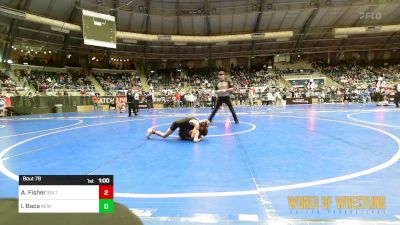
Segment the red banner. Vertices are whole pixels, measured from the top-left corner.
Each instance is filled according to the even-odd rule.
[[[118,96],[116,97],[116,101],[117,105],[119,103],[126,103],[127,101],[127,97],[125,96]]]

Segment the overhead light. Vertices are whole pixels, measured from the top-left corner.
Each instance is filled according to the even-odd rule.
[[[50,54],[53,52],[49,51],[49,55]]]
[[[61,32],[62,33],[69,34],[70,32],[70,30],[66,29],[63,27],[59,27],[51,26],[51,28],[49,28],[53,31]]]
[[[45,52],[44,50],[44,54],[47,54],[46,50]]]
[[[29,54],[30,54],[30,51],[26,52]]]
[[[154,71],[152,70],[149,72],[154,73]]]
[[[251,35],[251,39],[264,39],[265,37],[265,33],[252,33]]]
[[[298,54],[297,57],[300,58],[300,54]]]
[[[37,50],[35,53],[36,54],[38,54]]]
[[[279,57],[279,54],[277,54],[276,57]]]
[[[96,58],[97,57],[92,57],[91,60],[95,60]]]
[[[269,64],[268,69],[272,69],[272,66],[270,65]]]
[[[71,54],[68,54],[67,57],[69,60],[71,58]]]
[[[100,60],[96,59],[97,62]]]
[[[25,52],[22,50],[21,48],[21,52]]]
[[[33,51],[33,49],[29,50],[32,51]]]
[[[7,63],[12,64],[13,62],[10,58],[9,60],[8,58]]]
[[[129,62],[129,59],[126,60]]]
[[[366,31],[378,31],[382,29],[382,26],[367,26],[366,29]]]
[[[161,41],[171,41],[172,37],[171,39],[171,35],[158,35],[158,40]]]
[[[28,65],[28,63],[24,62],[23,65]]]

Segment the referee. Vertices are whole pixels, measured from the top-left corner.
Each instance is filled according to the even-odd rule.
[[[209,121],[212,122],[212,120],[216,113],[223,103],[225,103],[229,108],[231,112],[236,124],[240,123],[239,122],[234,109],[232,105],[230,97],[230,93],[234,93],[234,88],[230,81],[225,80],[225,71],[221,69],[218,73],[219,82],[217,83],[216,88],[215,94],[217,95],[217,101],[216,105],[211,114],[209,117]]]
[[[394,101],[396,105],[397,108],[399,108],[400,98],[400,84],[396,84],[395,87],[396,92],[395,93]]]
[[[134,95],[133,88],[132,88],[128,90],[127,93],[127,100],[129,117],[132,117],[131,112],[132,114],[134,99]]]

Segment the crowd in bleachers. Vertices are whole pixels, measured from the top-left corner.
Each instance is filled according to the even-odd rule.
[[[142,87],[139,74],[135,72],[127,73],[112,73],[94,72],[93,75],[100,84],[105,92],[106,92],[106,95],[114,95],[120,92],[130,89],[132,85],[140,87]]]
[[[234,85],[241,88],[256,87],[273,87],[277,86],[277,80],[280,78],[273,71],[269,71],[264,68],[258,69],[260,70],[255,70],[249,71],[243,68],[238,68],[234,69],[231,69],[231,78]]]
[[[240,88],[245,88],[263,86],[276,86],[278,77],[273,71],[268,71],[265,65],[260,67],[254,67],[250,69],[243,67],[232,67],[227,71],[231,80],[235,87]],[[188,85],[191,87],[197,87],[202,86],[209,87],[213,87],[217,80],[217,75],[218,69],[192,69],[186,71],[187,75]]]
[[[218,80],[217,75],[219,69],[215,68],[196,68],[192,69],[184,68],[181,73],[177,73],[178,78],[171,73],[170,76],[170,80],[179,82],[171,85],[167,84],[168,88],[160,90],[160,93],[164,95],[168,106],[180,106],[182,105],[191,107],[198,106],[204,106],[206,102],[210,102],[213,95],[213,91]],[[237,104],[253,104],[258,100],[266,97],[268,90],[278,90],[278,82],[279,76],[275,74],[272,70],[268,70],[265,65],[249,68],[241,67],[232,67],[227,71],[228,75],[228,78],[237,89],[235,93],[232,94],[232,97]],[[163,78],[157,77],[158,73],[152,73],[150,79],[153,80],[163,80]],[[180,88],[182,86],[181,82],[187,82],[189,88],[185,89]]]
[[[381,61],[365,62],[361,61],[351,62],[340,61],[333,65],[331,65],[321,60],[311,62],[313,68],[310,72],[322,74],[330,78],[338,84],[337,86],[319,86],[313,94],[320,96],[325,96],[335,101],[363,102],[374,101],[378,101],[386,96],[393,95],[395,91],[394,87],[400,75],[400,65],[399,61]],[[310,94],[310,90],[306,87],[298,92]],[[292,73],[285,73],[290,70],[280,70],[279,73],[284,74],[294,74]],[[308,73],[299,73],[304,74]]]
[[[183,83],[186,78],[182,72],[180,71],[165,69],[160,69],[156,71],[150,71],[147,76],[147,81],[150,89],[153,90],[171,89],[175,90],[176,89],[180,89],[183,87]]]
[[[323,61],[312,61],[312,69],[272,69],[262,65],[250,68],[242,67],[232,67],[226,70],[228,77],[237,89],[232,95],[233,101],[238,104],[247,104],[251,105],[256,102],[269,103],[280,102],[287,98],[301,98],[313,96],[317,96],[321,99],[329,98],[330,99],[365,102],[375,100],[373,96],[378,92],[383,95],[394,93],[393,85],[397,82],[400,75],[400,63],[396,62],[366,63],[348,63],[340,62],[334,65],[329,65]],[[155,93],[155,101],[163,101],[169,106],[203,106],[211,100],[217,79],[218,68],[199,68],[193,69],[183,68],[181,69],[162,69],[148,72],[147,77],[149,89]],[[49,72],[27,69],[14,71],[17,83],[3,75],[0,83],[3,95],[10,90],[9,95],[19,95],[17,89],[20,85],[23,91],[33,87],[43,95],[55,95],[59,96],[68,95],[71,90],[82,96],[95,94],[95,89],[89,78],[89,74],[78,70],[73,70],[65,72]],[[107,95],[114,95],[123,93],[133,86],[143,87],[138,72],[123,72],[119,73],[103,72],[92,72],[93,77],[97,80]],[[306,84],[302,87],[291,87],[281,79],[283,75],[292,74],[306,75],[316,73],[325,75],[339,84],[335,86],[329,86],[325,84],[317,85],[315,88]],[[38,95],[35,91],[31,90],[24,95]]]
[[[88,77],[81,71],[54,72],[50,72],[46,71],[26,69],[27,70],[15,70],[14,74],[18,82],[22,83],[25,89],[31,87],[35,90],[50,96],[63,96],[68,95],[72,92],[75,93],[79,93],[82,95],[88,95],[94,91],[94,87]]]
[[[312,65],[319,70],[323,74],[328,76],[332,79],[338,83],[348,86],[361,86],[365,87],[371,85],[375,85],[379,78],[383,79],[387,85],[390,85],[397,80],[400,73],[400,64],[362,64],[360,63],[356,64],[340,63],[334,66],[328,65],[322,61],[318,61]]]
[[[18,96],[17,88],[17,84],[8,76],[3,73],[1,73],[0,76],[0,96],[9,97]]]
[[[281,75],[296,74],[312,74],[320,71],[317,69],[304,69],[306,68],[299,69],[295,69],[287,68],[285,69],[275,69],[275,71],[278,75],[283,76]]]

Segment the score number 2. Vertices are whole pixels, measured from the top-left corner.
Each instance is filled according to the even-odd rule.
[[[113,199],[114,192],[113,190],[113,186],[111,185],[100,185],[99,188],[99,198],[102,199]]]

